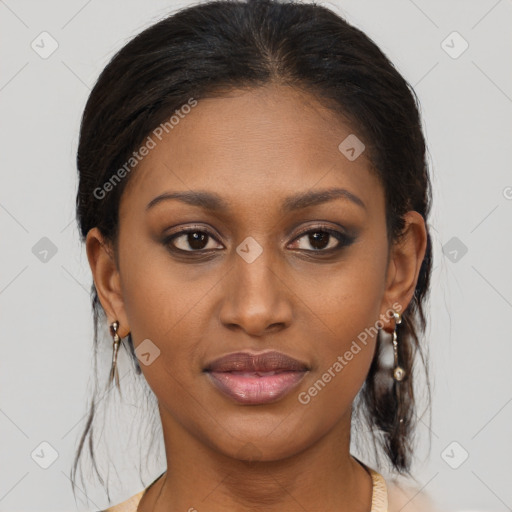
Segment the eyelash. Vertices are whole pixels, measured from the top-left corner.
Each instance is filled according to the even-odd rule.
[[[352,244],[355,238],[354,236],[349,236],[326,226],[319,225],[302,231],[294,238],[292,242],[299,240],[306,235],[316,233],[327,233],[338,240],[338,246],[328,249],[296,249],[308,253],[325,254],[331,254],[339,251]],[[198,233],[206,235],[208,239],[213,239],[219,243],[214,235],[203,227],[198,226],[184,229],[177,232],[168,237],[164,240],[164,244],[173,252],[181,254],[189,253],[194,254],[201,254],[210,253],[219,249],[207,249],[187,250],[179,249],[173,245],[173,241],[181,236],[191,233]]]

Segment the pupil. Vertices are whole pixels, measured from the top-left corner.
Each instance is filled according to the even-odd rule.
[[[189,246],[194,249],[202,249],[204,244],[205,239],[207,238],[205,235],[198,232],[192,232],[194,233],[189,233],[188,240]]]
[[[328,242],[330,234],[326,232],[316,232],[309,235],[311,245],[316,249],[321,249],[325,248],[328,244]],[[317,243],[320,242],[319,244]]]

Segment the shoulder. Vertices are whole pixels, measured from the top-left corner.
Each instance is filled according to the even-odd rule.
[[[388,512],[396,512],[400,511],[407,512],[442,512],[430,496],[420,489],[409,484],[401,482],[395,479],[387,479],[388,503]]]
[[[138,493],[127,500],[117,505],[108,508],[100,512],[137,512],[137,508],[145,493],[160,480],[165,473],[164,471],[147,487]]]
[[[144,489],[138,493],[127,500],[117,505],[108,508],[101,512],[137,512],[137,507],[145,491]]]

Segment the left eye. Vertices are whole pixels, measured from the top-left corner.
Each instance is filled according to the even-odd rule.
[[[303,246],[295,247],[294,248],[310,251],[324,251],[326,252],[332,249],[336,249],[349,244],[348,237],[339,232],[322,228],[324,229],[314,229],[302,234],[294,240],[293,244],[303,239],[306,241],[306,245],[314,248],[312,249]]]
[[[207,232],[194,229],[187,230],[183,230],[167,239],[167,243],[171,245],[176,249],[187,252],[196,252],[202,250],[206,250],[215,249],[215,247],[207,247],[209,241],[215,240],[212,235],[208,234]],[[181,239],[181,243],[175,243]]]

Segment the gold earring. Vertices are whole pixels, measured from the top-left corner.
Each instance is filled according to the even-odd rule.
[[[405,370],[398,364],[398,352],[397,329],[397,325],[401,324],[402,320],[401,314],[393,310],[393,314],[395,319],[395,325],[392,337],[393,348],[394,354],[394,361],[393,378],[399,382],[403,380],[406,374]]]
[[[113,338],[113,354],[111,370],[109,380],[109,385],[112,385],[112,381],[115,380],[116,386],[120,393],[119,375],[117,365],[117,358],[119,346],[121,342],[121,339],[118,333],[119,323],[116,319],[110,326],[110,331]]]

